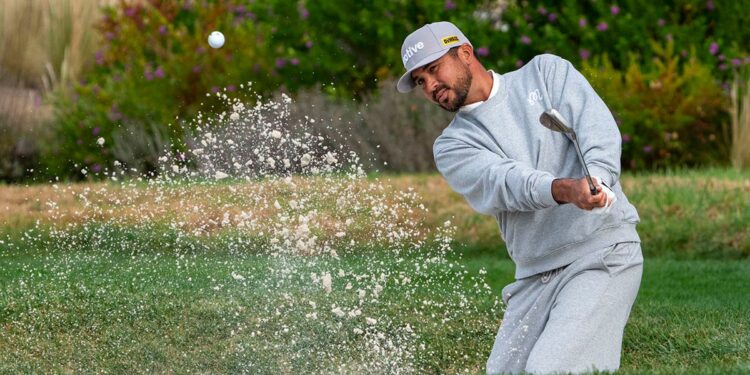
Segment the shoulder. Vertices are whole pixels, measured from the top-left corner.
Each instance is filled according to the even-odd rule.
[[[559,56],[552,54],[547,53],[538,55],[531,59],[527,65],[533,66],[543,70],[546,68],[551,67],[562,65],[570,65],[569,61]]]
[[[449,124],[436,139],[433,145],[434,150],[438,150],[441,146],[465,139],[469,124],[468,122],[461,113],[457,113]]]

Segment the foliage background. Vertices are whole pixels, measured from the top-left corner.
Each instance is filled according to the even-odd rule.
[[[284,92],[320,105],[314,107],[298,105],[312,117],[331,120],[319,126],[357,135],[354,149],[369,150],[381,168],[394,171],[433,171],[431,142],[451,117],[421,102],[417,94],[400,96],[391,87],[403,70],[399,55],[401,43],[406,34],[427,22],[451,20],[468,35],[485,67],[503,72],[518,68],[536,54],[550,52],[568,59],[583,72],[612,109],[623,134],[623,168],[636,171],[691,166],[729,165],[732,139],[729,92],[732,81],[750,62],[745,41],[750,39],[746,25],[750,19],[741,2],[683,0],[666,2],[630,1],[453,1],[449,0],[342,2],[338,1],[150,0],[103,1],[95,12],[80,5],[87,2],[68,0],[60,2],[67,11],[47,12],[50,19],[56,14],[57,24],[89,25],[85,40],[52,29],[39,48],[54,51],[77,51],[77,59],[67,58],[76,73],[54,85],[47,85],[6,53],[0,56],[2,83],[18,86],[18,81],[44,99],[35,105],[51,109],[44,126],[26,126],[24,120],[0,110],[0,127],[7,136],[0,157],[8,167],[3,169],[0,179],[89,178],[112,167],[116,159],[141,173],[154,171],[156,155],[168,149],[179,150],[185,143],[186,121],[203,113],[217,113],[225,110],[208,93],[222,91],[250,102]],[[212,30],[222,30],[228,42],[222,49],[209,49],[205,39]],[[10,48],[23,49],[8,20],[3,26],[3,43]],[[393,143],[415,146],[408,155],[383,146]],[[3,1],[25,5],[26,17],[34,13],[35,2]],[[62,53],[49,53],[36,59],[49,62]],[[3,20],[20,19],[8,6]],[[54,63],[52,71],[62,76],[64,64]],[[383,103],[391,103],[390,111],[382,111]],[[252,81],[252,93],[244,89]]]

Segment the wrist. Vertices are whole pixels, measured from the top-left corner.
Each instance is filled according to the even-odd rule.
[[[551,188],[553,197],[557,203],[562,204],[569,203],[571,199],[569,199],[571,188],[571,179],[554,179]]]

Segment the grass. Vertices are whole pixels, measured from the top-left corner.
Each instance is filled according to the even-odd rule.
[[[647,256],[660,256],[678,259],[747,259],[750,255],[750,172],[731,169],[707,169],[703,170],[680,170],[646,174],[625,174],[621,179],[625,193],[638,210],[641,218],[639,233],[642,239],[644,252]],[[252,203],[246,197],[252,194],[268,195],[279,194],[279,189],[270,185],[242,183],[193,186],[173,186],[162,190],[149,189],[148,184],[136,183],[122,185],[102,183],[62,184],[57,188],[47,185],[34,185],[27,187],[0,184],[0,222],[6,223],[0,232],[13,233],[32,226],[38,220],[42,225],[54,222],[82,222],[93,218],[75,214],[84,210],[87,200],[99,201],[99,211],[87,208],[98,215],[96,220],[106,220],[116,217],[123,221],[138,222],[146,214],[172,221],[177,214],[192,227],[200,226],[203,220],[221,221],[223,212],[242,209]],[[380,176],[384,187],[390,190],[406,191],[413,187],[428,211],[421,220],[427,228],[434,228],[449,220],[457,227],[456,240],[468,247],[467,252],[505,256],[505,249],[493,218],[477,214],[471,210],[462,197],[452,191],[441,177],[433,174],[412,175]],[[181,203],[188,200],[191,205],[200,207],[200,215],[192,215]],[[317,189],[323,182],[309,184],[300,191]],[[335,213],[331,208],[321,207],[322,212]],[[47,202],[53,202],[57,205],[53,211]],[[152,203],[158,196],[161,200],[159,204]],[[238,194],[230,194],[230,189],[235,189]],[[117,210],[110,210],[117,201]]]
[[[496,303],[501,289],[512,280],[513,264],[506,258],[493,219],[472,214],[464,202],[436,175],[408,175],[383,178],[385,191],[403,191],[413,187],[426,207],[425,228],[441,228],[447,219],[457,226],[452,252],[443,253],[439,243],[428,242],[418,251],[385,249],[366,241],[334,258],[326,256],[276,256],[265,251],[267,239],[246,230],[214,228],[198,236],[169,226],[176,218],[200,226],[200,219],[219,220],[228,207],[241,210],[253,196],[271,194],[294,197],[280,187],[268,187],[259,195],[252,185],[241,183],[196,186],[180,185],[161,191],[150,190],[147,184],[119,185],[98,183],[52,186],[0,186],[0,373],[95,371],[121,373],[163,372],[258,373],[389,373],[397,369],[428,373],[481,373],[503,312]],[[748,238],[750,174],[738,171],[706,170],[623,176],[624,189],[641,214],[640,231],[646,258],[642,287],[625,333],[622,374],[740,374],[750,372],[750,268]],[[362,315],[338,318],[331,312],[337,307],[348,313],[359,307]],[[184,201],[202,208],[198,219],[178,204]],[[321,287],[321,276],[328,271],[333,277],[331,293]],[[298,181],[294,194],[310,196],[306,185]],[[57,232],[54,224],[71,223],[72,227]],[[341,214],[327,211],[323,202],[318,216]],[[379,298],[375,296],[375,285],[384,286]],[[130,215],[134,220],[109,220]],[[356,296],[359,289],[366,291],[366,298]],[[366,323],[366,316],[377,320],[377,324]],[[405,329],[408,323],[417,337]]]
[[[6,79],[12,78],[18,81],[18,86],[52,89],[56,86],[76,81],[87,68],[93,65],[94,53],[99,46],[99,42],[92,31],[94,25],[101,16],[98,1],[76,0],[64,0],[48,2],[43,1],[5,0],[0,15],[0,42],[4,46],[0,53],[0,66],[6,75]],[[26,29],[39,30],[33,33],[17,32]]]
[[[750,169],[750,151],[748,151],[747,144],[750,143],[750,74],[737,74],[733,81],[730,96],[730,103],[729,108],[732,138],[731,151],[731,160],[734,167],[738,169]]]
[[[342,327],[311,324],[298,310],[285,305],[285,294],[316,301],[321,307],[333,303],[346,304],[346,294],[328,295],[304,282],[279,283],[279,275],[269,270],[280,259],[247,251],[229,250],[217,241],[195,246],[198,240],[177,240],[169,231],[105,230],[100,237],[79,235],[69,239],[76,252],[67,247],[13,247],[0,255],[0,364],[0,372],[79,372],[89,370],[122,373],[145,372],[216,372],[291,373],[303,368],[330,371],[342,360],[369,362],[366,356],[353,352],[329,359],[314,356],[338,340],[353,343],[359,338],[347,336],[350,320]],[[747,318],[750,311],[750,263],[744,261],[647,259],[640,293],[625,333],[622,373],[744,373],[750,366],[750,329]],[[389,288],[381,303],[369,305],[363,310],[383,321],[386,314],[401,322],[411,322],[429,348],[412,361],[426,373],[456,373],[461,368],[480,374],[502,314],[491,309],[487,295],[473,293],[473,278],[434,278],[454,271],[439,265],[422,274],[426,282],[412,288],[399,287]],[[512,280],[512,262],[489,255],[454,257],[468,276],[477,276],[483,268],[493,295]],[[446,324],[434,324],[428,316],[412,314],[421,301],[455,297],[456,284],[478,309],[465,308]],[[379,262],[394,273],[409,271],[405,264],[395,263],[391,257],[373,251],[343,257],[335,266],[353,272]],[[302,274],[332,266],[302,261],[290,268]],[[301,334],[280,335],[276,330],[285,324]],[[265,320],[277,308],[285,314],[277,320]],[[246,276],[241,282],[231,278],[234,272]],[[420,311],[442,313],[442,307]]]

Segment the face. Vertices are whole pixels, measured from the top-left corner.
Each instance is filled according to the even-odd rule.
[[[412,72],[411,76],[414,81],[421,89],[426,98],[437,104],[442,108],[451,112],[456,112],[464,103],[468,94],[472,81],[472,74],[468,67],[464,64],[456,54],[449,52],[439,59]]]

